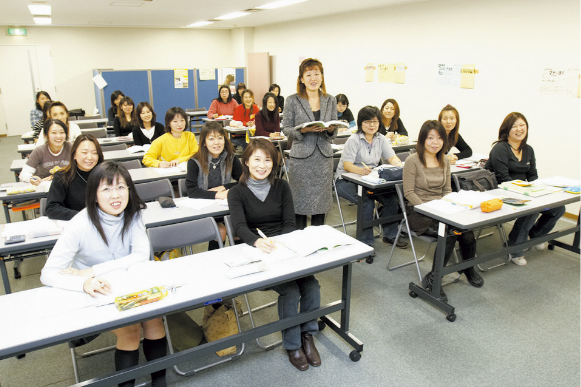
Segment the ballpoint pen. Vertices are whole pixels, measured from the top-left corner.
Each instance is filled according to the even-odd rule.
[[[275,245],[275,242],[271,239],[266,236],[261,230],[257,228],[257,231],[258,233],[261,237],[262,238],[266,240],[270,243],[274,245]],[[276,249],[276,246],[273,247]]]

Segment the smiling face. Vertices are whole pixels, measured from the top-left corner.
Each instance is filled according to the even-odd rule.
[[[347,105],[339,102],[337,104],[337,109],[338,113],[343,113],[347,109]]]
[[[80,143],[75,153],[74,159],[75,159],[78,168],[83,171],[87,172],[92,170],[98,162],[99,156],[94,143],[91,141],[87,140]]]
[[[442,114],[441,122],[445,129],[447,133],[449,133],[456,127],[457,119],[455,113],[452,111],[444,111]]]
[[[388,102],[384,107],[382,113],[384,118],[391,120],[393,117],[395,113],[395,109],[394,105],[390,102]]]
[[[301,82],[305,85],[307,91],[314,92],[319,90],[323,81],[323,76],[321,72],[318,67],[314,67],[304,72],[301,78]]]
[[[378,131],[379,127],[379,120],[376,118],[372,118],[374,119],[363,121],[362,124],[362,129],[364,133],[371,135],[373,135]]]
[[[66,110],[61,106],[55,106],[50,108],[49,114],[50,118],[59,120],[68,125],[68,114]]]
[[[440,136],[437,130],[433,129],[428,133],[425,143],[425,152],[431,155],[436,156],[438,152],[443,148],[444,140]]]
[[[249,109],[251,108],[254,102],[252,95],[249,93],[247,92],[243,94],[243,103],[246,108]]]
[[[125,101],[121,107],[121,109],[126,115],[130,115],[133,110],[133,105],[129,104],[126,102]]]
[[[528,129],[526,124],[524,120],[522,118],[518,118],[514,123],[509,133],[508,137],[508,141],[511,142],[519,143],[524,140],[527,134]]]
[[[48,131],[48,143],[52,148],[57,149],[61,149],[63,145],[66,140],[66,134],[62,127],[57,124],[52,124]]]
[[[266,106],[268,111],[274,111],[275,107],[276,107],[276,103],[273,97],[269,97],[267,101],[267,102]]]
[[[221,98],[224,102],[227,102],[228,98],[230,94],[230,93],[228,88],[221,88],[219,93]]]
[[[176,114],[176,115],[170,123],[170,127],[172,135],[181,135],[181,134],[186,127],[186,119],[179,114]]]
[[[225,139],[220,133],[216,132],[212,132],[207,135],[205,142],[205,145],[212,157],[215,158],[219,157],[224,149],[225,143]]]
[[[97,204],[102,211],[110,215],[117,216],[122,213],[127,206],[128,202],[129,192],[126,182],[122,176],[117,175],[109,186],[105,178],[101,181],[97,190]]]
[[[262,149],[257,149],[250,157],[246,163],[249,169],[250,175],[254,180],[263,180],[267,178],[270,174],[272,170],[273,166],[273,162],[270,156],[267,156]]]
[[[144,106],[141,111],[140,117],[141,119],[144,123],[149,122],[151,122],[152,118],[152,113],[150,109],[148,107]]]
[[[37,101],[42,109],[44,106],[45,102],[49,101],[51,99],[47,97],[43,94],[40,94]]]

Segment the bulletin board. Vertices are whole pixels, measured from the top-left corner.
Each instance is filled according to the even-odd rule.
[[[174,70],[151,70],[151,83],[153,99],[153,106],[157,116],[157,121],[163,123],[165,114],[170,107],[179,106],[185,110],[195,108],[195,89],[192,82],[189,83],[188,88],[175,88],[174,83]],[[188,70],[188,76],[190,80],[193,79],[194,70]]]
[[[140,102],[146,101],[151,103],[149,91],[148,70],[130,70],[126,71],[102,71],[101,74],[107,83],[107,85],[103,89],[105,107],[101,115],[106,116],[108,110],[111,106],[110,96],[113,91],[120,90],[127,96],[131,97],[136,105]]]
[[[195,79],[197,83],[198,99],[198,107],[202,108],[209,109],[211,103],[214,99],[218,97],[218,68],[215,71],[215,80],[200,80],[200,75],[198,70],[196,70],[196,75]],[[235,81],[236,85],[241,82],[244,83],[245,81],[245,68],[235,68]]]

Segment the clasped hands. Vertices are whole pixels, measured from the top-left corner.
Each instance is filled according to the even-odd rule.
[[[215,187],[207,190],[216,192],[215,197],[215,199],[226,199],[228,194],[229,189],[228,191],[224,186],[218,186],[220,187]]]
[[[167,168],[174,167],[178,166],[179,162],[178,158],[174,160],[170,161],[169,162],[164,160],[159,163],[159,167],[162,168]]]
[[[111,294],[111,287],[110,283],[106,280],[101,278],[94,278],[94,271],[92,268],[81,270],[70,267],[59,272],[62,274],[74,276],[89,277],[83,284],[83,290],[92,297],[96,297],[97,293],[100,293],[106,295]]]
[[[306,126],[302,128],[301,129],[301,133],[316,132],[321,132],[328,131],[329,133],[333,133],[337,127],[337,125],[331,125],[327,128],[323,128],[316,125],[309,125],[311,126]]]

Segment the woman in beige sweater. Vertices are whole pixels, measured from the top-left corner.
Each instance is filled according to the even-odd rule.
[[[409,203],[406,209],[410,229],[419,234],[437,237],[437,221],[414,211],[413,207],[432,200],[437,200],[451,192],[451,184],[450,165],[445,153],[447,139],[446,132],[441,123],[435,120],[428,120],[421,127],[416,148],[417,152],[406,159],[404,168],[403,179],[404,195]],[[451,229],[447,239],[444,262],[445,267],[452,253],[457,239],[460,244],[463,259],[469,259],[475,257],[476,245],[474,235],[471,231],[460,233]],[[472,286],[481,287],[484,283],[482,277],[475,271],[474,266],[462,271]],[[431,271],[422,279],[422,286],[431,291],[434,266]],[[440,300],[447,303],[447,297],[440,287]]]

